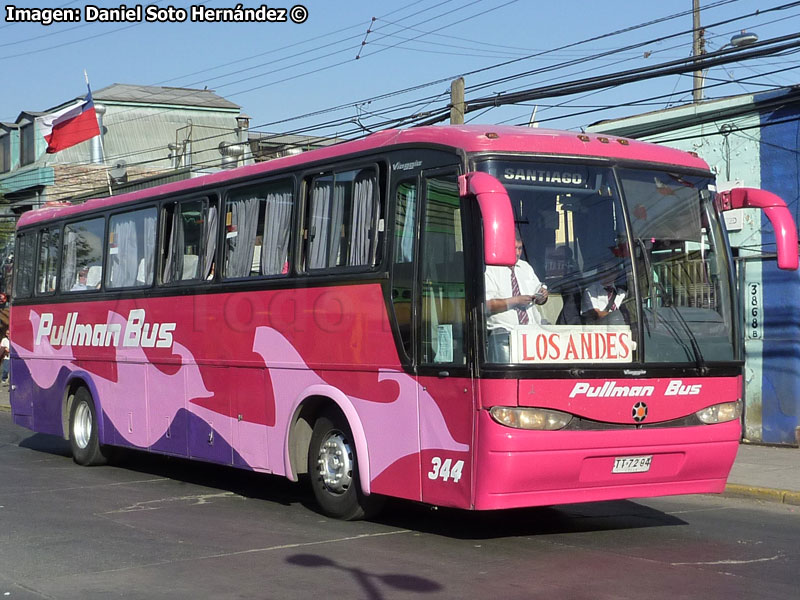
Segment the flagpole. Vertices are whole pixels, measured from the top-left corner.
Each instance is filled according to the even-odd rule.
[[[106,165],[106,160],[104,150],[103,132],[100,129],[99,134],[99,142],[100,146],[101,158],[105,172],[107,180],[107,184],[109,193],[109,196],[113,196],[113,192],[112,187],[110,174],[109,170]],[[84,69],[84,74],[87,87],[90,93],[90,85],[87,71],[88,70]]]

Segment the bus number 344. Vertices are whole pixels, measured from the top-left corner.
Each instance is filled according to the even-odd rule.
[[[440,478],[446,482],[452,480],[455,484],[461,479],[464,460],[457,460],[454,464],[452,459],[448,458],[443,461],[440,457],[432,457],[432,469],[428,474],[428,478],[432,480]]]

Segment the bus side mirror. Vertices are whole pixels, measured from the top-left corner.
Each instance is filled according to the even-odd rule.
[[[797,270],[799,261],[798,256],[798,236],[797,227],[784,201],[776,195],[768,191],[752,188],[734,188],[717,194],[716,204],[719,210],[723,211],[741,208],[757,208],[762,209],[774,228],[777,248],[777,264],[780,269],[791,270]]]
[[[478,203],[483,221],[484,241],[484,259],[486,265],[503,266],[513,266],[516,262],[515,237],[515,222],[510,200],[506,189],[498,179],[488,173],[480,172],[472,172],[459,176],[459,192],[462,197],[470,195],[474,196]]]

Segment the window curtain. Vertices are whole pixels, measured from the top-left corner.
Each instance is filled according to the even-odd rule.
[[[177,203],[172,205],[172,223],[170,227],[169,234],[167,241],[167,256],[164,262],[164,271],[161,275],[161,280],[165,283],[170,283],[175,280],[175,274],[177,271],[175,263],[175,249],[177,246],[178,232],[180,228],[180,237],[183,238],[183,229],[177,226],[181,219],[180,207]],[[183,250],[179,253],[183,259]],[[181,243],[181,248],[184,246]]]
[[[151,210],[145,215],[143,225],[144,249],[144,267],[140,283],[147,285],[153,284],[155,251],[156,237],[156,229],[157,219],[155,210]]]
[[[52,259],[50,250],[51,242],[49,231],[43,230],[40,237],[39,260],[37,283],[37,293],[47,293],[47,283],[49,275],[49,266]]]
[[[350,253],[347,264],[353,266],[370,264],[371,259],[374,207],[374,193],[375,183],[373,174],[369,172],[366,176],[360,175],[354,182],[350,247]]]
[[[66,229],[63,261],[61,283],[61,291],[70,291],[77,282],[77,247],[78,233],[70,228]]]
[[[120,219],[114,223],[112,232],[116,247],[116,253],[111,255],[110,286],[115,288],[132,286],[136,284],[136,278],[138,267],[138,259],[139,255],[136,225],[133,215],[124,220]]]
[[[228,238],[226,277],[246,277],[250,275],[253,259],[254,247],[258,222],[258,216],[260,199],[256,197],[234,201],[229,205],[231,213],[231,224],[236,235]]]
[[[266,207],[261,262],[263,275],[275,275],[283,273],[288,260],[288,246],[290,234],[290,228],[292,205],[292,193],[290,189],[289,191],[269,193],[266,199]]]
[[[203,268],[201,275],[201,279],[208,279],[212,274],[216,254],[218,235],[217,236],[218,226],[218,213],[216,205],[211,205],[208,210],[207,217],[204,223],[204,228],[203,235],[205,242],[205,251],[203,264]]]
[[[312,194],[312,205],[310,223],[309,268],[314,269],[325,268],[327,264],[326,250],[328,246],[328,242],[332,189],[332,181],[323,181],[315,184]]]
[[[411,263],[413,258],[415,231],[415,219],[417,188],[408,186],[406,192],[405,215],[399,242],[399,251],[395,262],[400,263]]]
[[[327,261],[327,267],[333,267],[339,265],[339,255],[341,248],[342,234],[342,230],[344,218],[344,210],[347,199],[347,195],[348,187],[346,183],[334,183],[334,189],[333,200],[331,208],[331,214],[329,235],[328,239],[329,243]]]

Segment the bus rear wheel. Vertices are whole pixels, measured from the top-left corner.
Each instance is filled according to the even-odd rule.
[[[69,424],[69,439],[74,461],[79,465],[88,466],[101,465],[108,462],[109,449],[99,443],[98,421],[96,409],[90,393],[86,388],[81,387],[74,394],[71,406]]]
[[[375,514],[381,508],[382,500],[373,495],[368,496],[363,493],[360,482],[357,456],[352,434],[345,418],[338,412],[330,411],[319,417],[315,422],[309,447],[308,466],[313,493],[323,513],[331,517],[344,520],[358,520]]]

